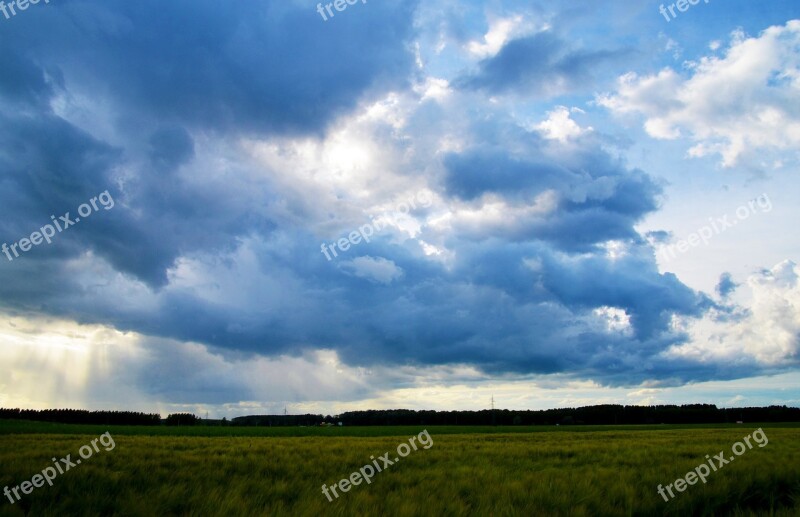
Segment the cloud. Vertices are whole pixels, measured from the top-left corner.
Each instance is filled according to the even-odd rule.
[[[403,275],[403,271],[393,261],[380,257],[361,256],[349,261],[343,262],[340,267],[357,277],[383,284],[389,284]]]
[[[13,380],[13,386],[0,382],[0,407],[40,407],[80,405],[86,407],[170,412],[183,410],[182,406],[223,405],[235,401],[258,403],[269,408],[265,400],[292,402],[313,400],[319,403],[365,397],[375,392],[375,388],[370,386],[370,372],[342,364],[333,352],[322,350],[298,357],[282,356],[271,358],[220,354],[196,343],[151,338],[134,333],[124,333],[100,325],[80,325],[66,320],[2,316],[0,322],[0,352],[6,380]],[[275,412],[284,408],[270,407]]]
[[[194,142],[192,137],[185,128],[178,126],[160,128],[153,133],[148,142],[150,146],[149,155],[152,165],[161,171],[167,173],[171,172],[192,159],[195,155]]]
[[[721,314],[713,310],[701,320],[686,327],[692,336],[689,342],[674,347],[667,355],[671,357],[681,357],[707,363],[727,363],[743,367],[772,367],[776,369],[798,366],[798,357],[800,353],[800,268],[793,262],[788,260],[775,265],[772,269],[761,271],[749,277],[746,284],[752,290],[752,300],[747,309],[735,306]],[[732,312],[733,318],[727,315]]]
[[[663,139],[689,138],[694,144],[687,154],[696,157],[719,154],[725,167],[735,166],[742,156],[763,152],[772,153],[796,149],[800,143],[800,114],[796,108],[800,101],[800,56],[796,51],[800,38],[800,20],[792,20],[781,26],[770,27],[756,37],[747,37],[741,32],[735,32],[723,57],[708,56],[689,64],[687,77],[667,67],[656,74],[643,76],[631,73],[621,76],[616,93],[598,96],[598,103],[617,114],[636,114],[645,117],[645,131],[654,138]]]
[[[485,58],[494,56],[500,51],[508,40],[512,37],[529,30],[525,22],[525,17],[519,15],[511,17],[496,19],[490,25],[488,32],[482,37],[482,41],[470,41],[467,45],[467,50],[473,55],[479,58]]]
[[[32,261],[59,252],[71,256],[89,250],[156,289],[167,284],[167,271],[182,254],[203,249],[231,249],[242,234],[269,231],[275,224],[251,207],[271,197],[266,184],[252,190],[250,180],[225,178],[246,167],[236,158],[220,161],[218,152],[241,134],[318,135],[337,118],[386,87],[401,87],[414,59],[404,43],[410,36],[414,2],[385,2],[330,24],[320,23],[314,12],[292,3],[270,2],[220,9],[218,2],[132,3],[115,1],[56,5],[33,24],[31,17],[4,26],[2,41],[15,41],[0,61],[4,71],[0,80],[0,134],[8,149],[0,156],[3,203],[15,216],[0,224],[0,238],[11,243],[47,222],[51,214],[68,211],[108,188],[120,203],[115,211],[62,238],[58,244],[30,255]],[[154,234],[154,227],[166,233],[169,239]],[[200,134],[206,145],[199,147],[195,136]],[[159,23],[151,23],[157,10]],[[192,170],[185,167],[197,158]]]
[[[437,224],[455,225],[464,232],[478,235],[494,232],[507,238],[548,240],[563,250],[585,250],[600,243],[616,239],[640,239],[633,226],[637,220],[657,208],[662,187],[656,181],[641,171],[627,169],[602,150],[593,141],[566,143],[544,139],[538,132],[504,131],[500,143],[487,135],[485,142],[457,153],[448,153],[444,159],[446,172],[444,185],[449,195],[469,204],[448,218],[441,218]],[[511,146],[518,152],[509,152]]]
[[[51,213],[64,213],[108,188],[117,202],[114,210],[92,219],[54,243],[0,267],[0,306],[6,312],[55,317],[141,335],[148,353],[171,364],[185,361],[196,374],[167,366],[129,380],[137,389],[179,404],[196,398],[205,384],[220,392],[214,403],[260,396],[267,391],[250,391],[261,369],[230,357],[270,362],[269,373],[290,362],[299,372],[333,356],[346,368],[465,368],[484,376],[555,374],[614,386],[650,381],[671,384],[720,376],[719,364],[678,355],[665,359],[664,352],[687,343],[688,332],[674,321],[699,319],[716,306],[709,298],[657,269],[652,244],[635,227],[660,208],[663,182],[609,151],[601,134],[579,126],[562,107],[536,108],[549,114],[539,127],[525,127],[483,93],[558,95],[581,89],[606,63],[617,62],[624,52],[583,51],[550,32],[507,40],[454,88],[455,66],[430,73],[415,64],[415,4],[388,1],[322,23],[312,8],[292,2],[269,2],[225,8],[216,3],[110,2],[54,4],[34,25],[32,16],[4,27],[3,41],[19,38],[0,62],[15,75],[0,74],[0,199],[11,215],[0,221],[0,240],[13,243],[48,221]],[[404,216],[332,263],[320,252],[320,242],[329,242],[393,213],[416,195],[417,204]],[[238,382],[236,369],[245,370],[252,382]],[[177,370],[179,381],[159,383]],[[318,397],[298,389],[298,397]]]
[[[683,338],[670,330],[670,315],[700,316],[706,300],[671,276],[658,274],[650,247],[634,229],[635,223],[658,207],[659,185],[644,172],[627,168],[592,138],[548,139],[501,118],[469,124],[461,150],[439,153],[437,135],[449,118],[428,115],[460,106],[413,102],[408,92],[379,115],[371,104],[341,120],[325,139],[283,137],[211,142],[183,126],[156,125],[139,140],[126,144],[128,156],[73,129],[84,141],[100,147],[89,156],[108,156],[97,176],[118,181],[118,205],[104,226],[80,228],[72,255],[32,256],[3,268],[0,290],[6,309],[32,309],[181,343],[195,343],[216,350],[271,357],[304,355],[330,349],[349,366],[411,365],[419,368],[460,364],[495,373],[571,373],[623,384],[665,375],[681,378],[702,377],[706,372],[675,373],[666,363],[654,367],[654,356]],[[418,192],[430,192],[431,203],[419,201],[402,224],[389,226],[351,251],[338,268],[319,253],[319,243],[369,222],[367,214],[390,214]],[[362,159],[335,153],[346,143],[360,146]],[[626,326],[609,325],[609,313],[625,319]],[[404,111],[405,124],[395,124],[394,110]]]
[[[584,85],[598,72],[607,65],[623,58],[630,52],[615,50],[578,50],[571,48],[568,43],[549,31],[544,31],[533,35],[512,40],[505,44],[497,54],[479,62],[477,71],[463,76],[456,81],[455,85],[470,90],[484,90],[494,94],[499,93],[515,93],[520,95],[548,97],[579,89]]]
[[[0,407],[48,408],[53,407],[82,407],[90,409],[131,410],[161,413],[189,412],[213,418],[234,417],[249,414],[281,414],[286,407],[290,414],[312,413],[333,414],[360,409],[395,408],[452,410],[461,409],[473,410],[488,407],[492,396],[499,407],[511,409],[538,409],[609,403],[637,404],[691,403],[699,390],[709,403],[725,404],[733,393],[747,393],[734,399],[737,406],[774,404],[776,394],[797,383],[796,373],[734,381],[696,384],[691,388],[659,388],[646,383],[633,388],[605,387],[594,382],[578,380],[565,376],[504,376],[502,380],[462,365],[415,368],[406,366],[352,368],[342,362],[335,352],[323,350],[299,357],[286,356],[271,358],[220,354],[201,345],[152,338],[96,325],[81,325],[62,320],[2,316],[0,320],[0,361],[4,374],[0,383]]]
[[[558,106],[557,108],[547,113],[548,118],[535,126],[546,138],[559,140],[563,143],[570,139],[578,137],[585,133],[593,130],[591,127],[585,128],[580,127],[570,116],[571,110],[563,106]],[[574,110],[580,112],[576,107]]]
[[[730,294],[734,292],[739,285],[732,280],[731,274],[726,272],[721,275],[718,283],[716,287],[716,291],[718,295],[722,298],[727,298]]]
[[[338,115],[352,109],[364,94],[388,84],[401,85],[414,60],[404,43],[412,36],[411,22],[416,2],[387,1],[336,19],[336,23],[322,23],[315,11],[294,2],[262,2],[221,9],[219,3],[210,0],[169,2],[86,1],[55,6],[33,31],[27,24],[6,24],[7,39],[25,50],[25,55],[47,69],[59,70],[68,89],[97,91],[131,110],[130,117],[156,117],[167,123],[177,123],[223,131],[318,133]],[[75,58],[90,53],[92,63]],[[158,23],[153,23],[153,13],[158,12]]]

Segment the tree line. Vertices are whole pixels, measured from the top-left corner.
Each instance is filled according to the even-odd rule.
[[[750,422],[800,422],[800,409],[781,406],[738,408],[718,408],[714,405],[704,404],[640,406],[606,405],[540,410],[500,410],[454,411],[375,410],[346,412],[336,418],[345,425],[532,425],[610,425],[734,423],[739,421]]]
[[[189,413],[170,414],[165,420],[160,415],[126,411],[92,411],[68,409],[33,410],[15,409],[0,409],[0,419],[26,420],[73,424],[120,425],[146,426],[161,425],[191,426],[196,425],[271,426],[314,426],[322,424],[339,424],[350,426],[445,425],[626,425],[653,424],[708,424],[744,422],[800,422],[800,408],[781,406],[734,408],[721,408],[708,404],[631,406],[615,405],[603,405],[542,410],[498,410],[460,411],[409,410],[405,409],[352,411],[333,416],[309,414],[299,415],[253,415],[234,418],[228,423],[226,419],[207,421]]]
[[[606,405],[542,410],[532,410],[420,411],[406,409],[353,411],[334,416],[310,415],[258,415],[234,418],[230,424],[246,426],[281,426],[318,425],[322,423],[341,423],[347,426],[443,425],[627,425],[650,424],[704,424],[746,422],[800,422],[800,408],[780,406],[737,408],[718,408],[714,405],[704,404],[640,406]]]
[[[17,409],[0,409],[0,419],[39,421],[56,423],[79,424],[114,425],[148,426],[161,424],[161,418],[159,414],[151,414],[127,411],[93,411],[70,409],[55,409],[39,410]]]

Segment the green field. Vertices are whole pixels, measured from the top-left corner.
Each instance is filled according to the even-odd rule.
[[[78,457],[78,449],[109,430],[116,444],[111,452],[103,449],[75,467],[12,505],[7,498],[0,499],[0,515],[292,515],[528,515],[800,515],[800,429],[795,425],[568,427],[426,427],[434,443],[427,451],[421,447],[371,479],[371,484],[360,483],[330,503],[320,489],[334,484],[389,451],[393,460],[398,446],[425,428],[421,427],[315,428],[234,428],[230,427],[154,428],[80,426],[0,421],[0,486],[16,486],[53,464],[50,458]],[[656,491],[658,484],[668,485],[722,450],[731,457],[731,446],[762,426],[769,442],[764,448],[755,446],[709,476],[707,484],[697,483],[666,503]]]

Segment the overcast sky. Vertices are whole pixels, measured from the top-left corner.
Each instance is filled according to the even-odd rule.
[[[800,4],[795,0],[714,0],[678,8],[651,1],[533,2],[529,0],[372,0],[328,8],[308,0],[206,1],[51,0],[0,13],[0,280],[0,407],[190,411],[217,417],[276,412],[333,414],[363,408],[460,409],[507,408],[534,409],[607,403],[640,404],[708,402],[724,406],[800,404],[800,180]]]

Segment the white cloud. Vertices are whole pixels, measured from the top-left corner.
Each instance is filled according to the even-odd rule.
[[[563,106],[559,106],[547,113],[548,118],[534,127],[543,134],[546,138],[558,140],[562,142],[577,137],[594,129],[590,127],[582,128],[570,117],[571,111],[567,108]],[[575,108],[573,111],[580,111]]]
[[[354,258],[352,261],[343,262],[340,267],[355,276],[379,283],[385,284],[389,284],[403,276],[403,270],[392,261],[381,257],[376,258],[368,256]]]
[[[486,194],[479,201],[466,203],[453,203],[447,211],[439,214],[428,221],[428,228],[446,242],[448,234],[455,233],[473,238],[486,238],[515,235],[533,223],[543,221],[557,210],[560,196],[553,190],[546,190],[538,195],[533,201],[512,202],[495,194]]]
[[[467,50],[474,56],[481,59],[494,56],[499,52],[508,40],[518,35],[525,29],[524,18],[518,15],[511,18],[505,18],[499,19],[490,24],[489,31],[483,36],[482,41],[471,41],[467,46]]]
[[[414,92],[421,96],[422,101],[430,98],[440,102],[448,97],[453,93],[449,83],[446,79],[427,77],[425,81],[426,82],[415,85]]]
[[[619,332],[628,335],[632,334],[632,328],[629,314],[623,309],[606,306],[594,309],[593,313],[604,325],[607,331],[611,333]]]
[[[449,87],[446,81],[431,79],[419,85],[417,95],[388,93],[383,99],[361,106],[355,113],[341,119],[321,138],[294,138],[272,137],[259,140],[243,140],[240,146],[253,162],[257,176],[250,180],[251,189],[268,185],[270,190],[262,194],[264,206],[259,208],[271,219],[286,227],[291,226],[309,228],[320,237],[331,239],[367,222],[367,214],[382,214],[385,210],[396,206],[395,198],[412,196],[427,186],[416,165],[411,162],[414,158],[410,135],[418,129],[406,127],[408,118],[412,116],[423,98],[431,98],[441,102],[448,97]]]
[[[793,20],[782,26],[772,26],[759,36],[747,38],[740,31],[733,34],[731,44],[723,57],[708,56],[686,65],[692,75],[688,79],[668,67],[657,74],[641,77],[632,72],[619,78],[618,92],[598,97],[598,102],[618,114],[639,114],[645,117],[645,130],[655,138],[664,139],[689,138],[696,143],[689,151],[690,156],[698,157],[719,154],[725,167],[733,166],[745,154],[768,151],[795,151],[800,145],[800,112],[796,109],[800,101],[800,54],[797,50],[800,39],[800,20]]]
[[[794,262],[786,260],[772,268],[753,275],[748,279],[747,284],[752,292],[752,300],[748,311],[741,312],[732,321],[721,318],[713,311],[702,320],[686,327],[692,339],[686,344],[673,348],[667,355],[686,358],[703,362],[728,361],[733,364],[745,364],[755,361],[763,365],[782,366],[796,364],[800,353],[800,269]]]

